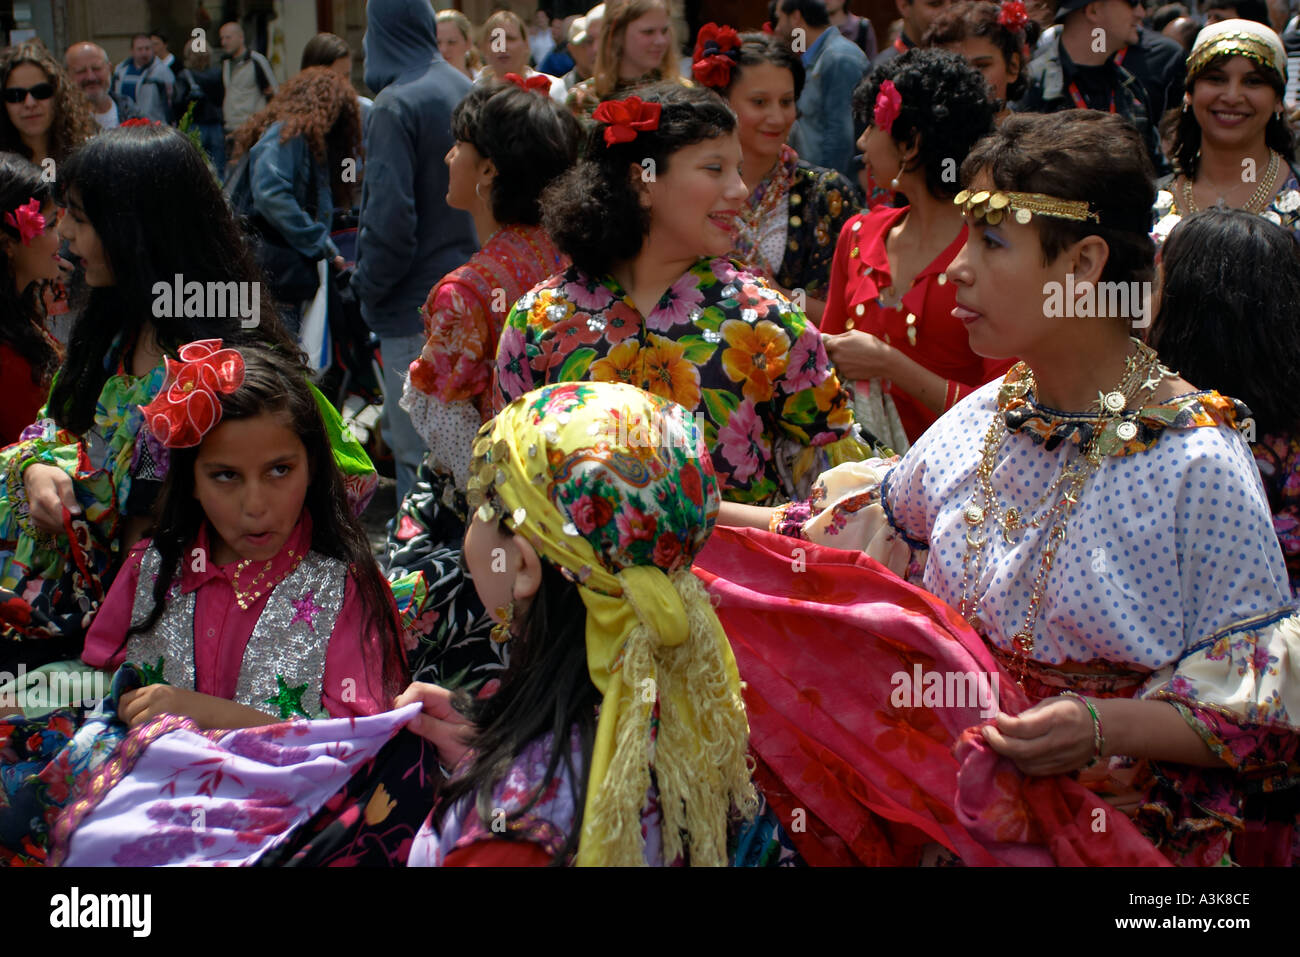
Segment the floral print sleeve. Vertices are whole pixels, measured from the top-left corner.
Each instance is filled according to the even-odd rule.
[[[673,284],[649,313],[643,316],[614,278],[593,279],[574,267],[542,283],[518,301],[506,324],[497,356],[497,409],[517,396],[548,383],[574,380],[623,381],[670,399],[693,411],[705,434],[727,500],[759,504],[804,497],[817,474],[834,465],[867,457],[870,453],[855,423],[848,396],[834,373],[816,330],[786,297],[761,278],[724,259],[701,260]]]

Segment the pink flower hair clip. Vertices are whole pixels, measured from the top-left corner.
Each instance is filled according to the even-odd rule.
[[[5,213],[5,222],[17,231],[23,246],[29,246],[32,240],[43,233],[46,227],[46,219],[40,211],[41,204],[38,199],[32,198],[26,203],[18,206],[14,211]]]
[[[882,83],[875,101],[872,122],[873,126],[892,136],[892,127],[900,114],[902,106],[902,97],[892,80],[887,79]]]

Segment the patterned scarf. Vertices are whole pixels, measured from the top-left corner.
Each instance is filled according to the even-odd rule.
[[[772,170],[751,192],[742,216],[732,257],[744,263],[762,268],[761,252],[759,248],[764,223],[788,195],[793,184],[798,162],[798,153],[787,144],[782,146],[781,154]]]
[[[586,607],[586,641],[589,675],[603,695],[577,858],[578,865],[642,865],[641,812],[654,776],[660,796],[664,858],[668,862],[688,851],[692,865],[725,865],[727,821],[734,808],[750,817],[757,804],[746,761],[748,727],[732,650],[690,562],[709,536],[721,499],[702,433],[685,408],[623,383],[563,382],[520,396],[480,430],[466,494],[480,521],[498,516],[577,586]],[[657,704],[657,734],[651,733]]]

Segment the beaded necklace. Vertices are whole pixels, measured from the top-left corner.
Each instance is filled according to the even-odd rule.
[[[1121,419],[1125,410],[1146,393],[1153,393],[1170,372],[1161,365],[1154,351],[1135,339],[1136,351],[1127,358],[1125,372],[1117,386],[1109,392],[1099,392],[1092,435],[1038,502],[1024,509],[999,498],[991,482],[1008,429],[1001,408],[996,412],[985,437],[980,464],[976,469],[979,501],[972,501],[962,513],[967,529],[959,612],[977,628],[980,599],[971,593],[985,563],[990,522],[1008,545],[1027,528],[1047,528],[1046,536],[1023,625],[1012,639],[1015,654],[1013,668],[1017,683],[1023,683],[1026,663],[1035,646],[1034,631],[1049,573],[1061,543],[1065,541],[1067,521],[1085,483],[1097,471],[1104,457],[1099,447],[1107,420]],[[1037,384],[1030,369],[1022,379],[1006,387],[1021,397],[1031,393]],[[1137,434],[1137,425],[1126,419],[1115,426],[1118,436],[1126,442]],[[1051,502],[1046,512],[1027,520],[1026,515]]]

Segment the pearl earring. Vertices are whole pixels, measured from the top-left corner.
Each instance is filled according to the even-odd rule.
[[[896,191],[900,188],[900,178],[904,170],[905,164],[900,164],[900,168],[898,174],[890,180],[890,188]]]

